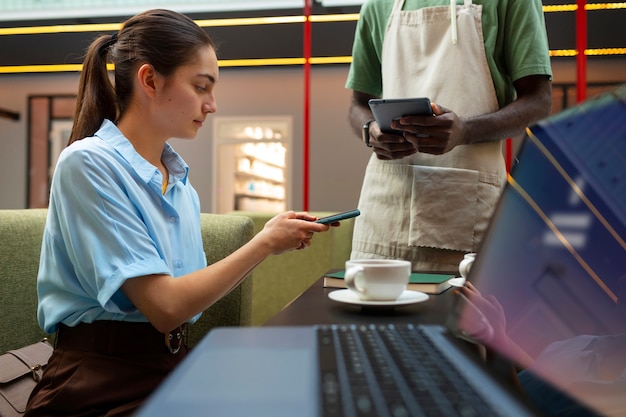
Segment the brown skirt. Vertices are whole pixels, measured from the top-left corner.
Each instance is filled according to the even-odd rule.
[[[166,336],[158,332],[150,323],[137,323],[102,321],[91,324],[82,324],[73,328],[62,326],[57,333],[57,344],[40,381],[32,392],[24,417],[62,417],[114,417],[131,416],[177,364],[181,362],[189,351],[183,342],[178,353],[171,353],[165,342]]]

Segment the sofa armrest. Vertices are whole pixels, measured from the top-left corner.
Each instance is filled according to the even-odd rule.
[[[252,299],[251,326],[262,325],[308,288],[327,271],[334,268],[344,268],[345,261],[350,258],[352,232],[354,219],[342,220],[340,227],[332,227],[328,232],[318,234],[313,238],[312,245],[305,250],[299,251],[292,251],[276,256],[271,256],[259,264],[251,273],[252,291]],[[269,219],[273,217],[276,213],[269,213],[245,211],[236,211],[229,214],[251,218],[254,223],[254,232],[258,233]],[[336,213],[332,212],[310,212],[313,216],[322,217]]]
[[[205,254],[209,265],[221,260],[248,242],[254,234],[254,228],[252,220],[246,217],[217,214],[201,213],[201,228]],[[225,326],[245,326],[251,324],[252,281],[247,278],[225,297],[206,310],[202,316],[194,325],[190,326],[187,339],[189,346],[194,346],[211,328]]]

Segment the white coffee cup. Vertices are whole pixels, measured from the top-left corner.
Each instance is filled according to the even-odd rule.
[[[345,261],[346,271],[344,279],[347,287],[358,294],[360,299],[366,301],[395,301],[406,289],[409,281],[411,270],[411,262],[403,260],[377,259],[361,259]]]

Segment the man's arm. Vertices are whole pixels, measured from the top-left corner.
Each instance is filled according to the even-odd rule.
[[[349,113],[349,122],[356,136],[361,140],[361,130],[363,125],[368,121],[374,119],[372,112],[368,105],[369,98],[370,99],[379,97],[353,90],[352,98]]]
[[[493,113],[469,118],[463,121],[464,129],[457,133],[460,137],[459,144],[467,144],[492,141],[516,136],[524,132],[525,128],[534,122],[548,116],[551,110],[552,103],[551,80],[546,76],[528,76],[515,81],[514,84],[517,94],[516,100],[499,110]]]

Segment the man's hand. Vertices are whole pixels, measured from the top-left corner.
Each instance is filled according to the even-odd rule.
[[[372,122],[370,125],[370,144],[378,159],[383,160],[388,160],[399,159],[418,152],[414,144],[406,140],[402,134],[383,133],[376,122]]]
[[[405,140],[413,145],[417,152],[439,155],[447,153],[459,145],[464,144],[464,121],[460,118],[452,111],[442,106],[433,103],[432,105],[434,116],[405,116],[392,123],[392,128],[401,131]]]

